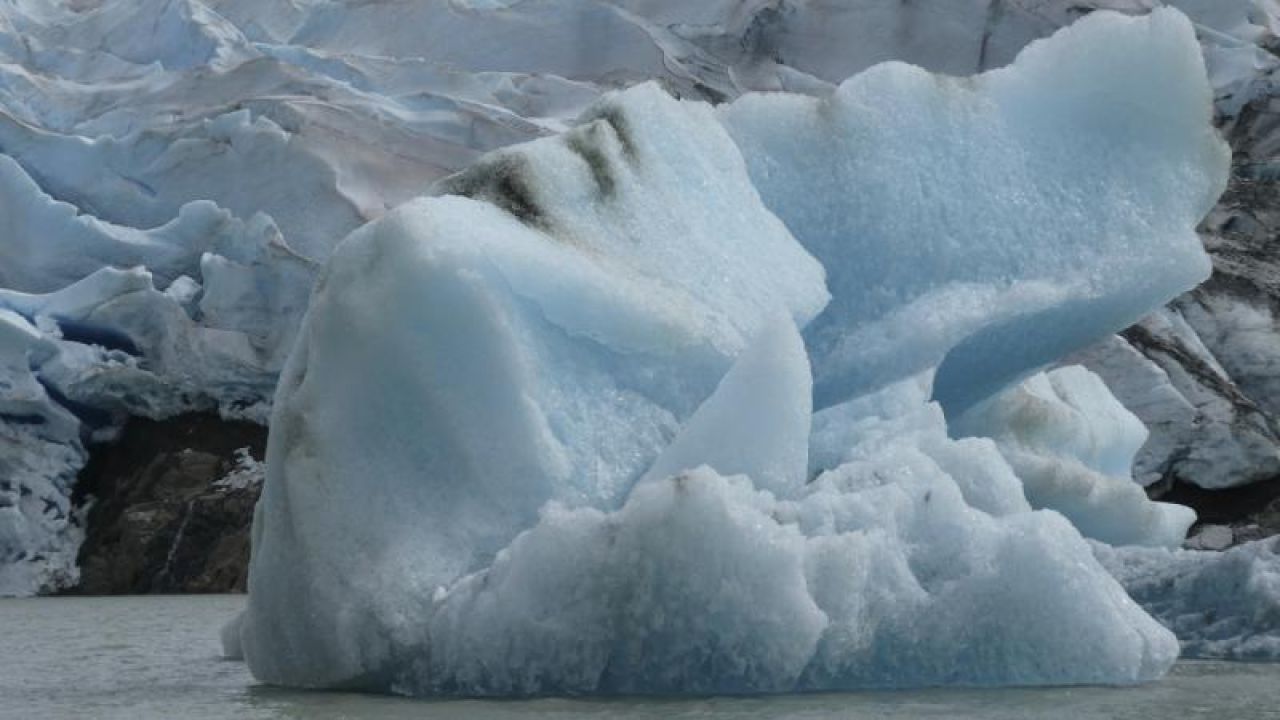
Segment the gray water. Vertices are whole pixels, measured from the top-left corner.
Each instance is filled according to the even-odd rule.
[[[257,685],[242,663],[222,660],[216,638],[218,629],[243,606],[244,598],[235,596],[68,598],[0,600],[0,718],[28,720],[47,718],[207,719],[214,718],[406,718],[479,720],[489,718],[780,718],[797,719],[856,718],[1135,718],[1214,718],[1218,720],[1280,719],[1280,666],[1184,661],[1161,683],[1135,688],[1077,688],[884,692],[757,698],[717,698],[686,700],[625,699],[601,701],[551,699],[531,701],[426,701],[346,694],[291,691]]]

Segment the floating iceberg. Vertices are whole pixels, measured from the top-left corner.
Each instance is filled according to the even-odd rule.
[[[1091,375],[1058,372],[1053,407],[1045,437],[954,438],[953,420],[1063,354],[1111,332],[1204,277],[1209,267],[1192,229],[1223,187],[1228,154],[1207,123],[1211,97],[1190,23],[1174,10],[1139,19],[1100,13],[1027,50],[1012,68],[964,81],[900,65],[880,66],[845,83],[828,102],[786,96],[746,97],[724,110],[671,98],[650,84],[605,97],[568,133],[499,151],[346,238],[324,269],[276,394],[264,489],[255,517],[248,611],[223,636],[264,683],[428,694],[765,692],[952,684],[1134,683],[1160,677],[1178,656],[1177,640],[1131,600],[1064,515],[1031,507],[1012,448],[1048,454],[1113,480],[1141,442],[1142,431]],[[1092,449],[1091,421],[1127,432]]]

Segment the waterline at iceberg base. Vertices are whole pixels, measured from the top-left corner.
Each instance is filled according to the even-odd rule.
[[[1126,472],[1146,433],[1090,372],[1075,367],[1037,374],[1059,358],[1117,331],[1209,276],[1209,263],[1193,230],[1224,189],[1230,153],[1210,125],[1212,97],[1191,23],[1174,10],[1133,18],[1099,12],[1026,49],[1011,67],[967,79],[936,76],[903,64],[879,65],[843,83],[829,99],[750,94],[722,108],[673,99],[651,84],[607,96],[566,133],[498,151],[346,238],[324,268],[275,396],[263,494],[255,516],[248,611],[224,630],[224,643],[263,683],[429,695],[745,693],[938,685],[1127,684],[1159,679],[1179,655],[1178,639],[1141,609],[1096,559],[1090,540],[1157,547],[1177,546],[1195,516],[1185,508],[1148,501]]]

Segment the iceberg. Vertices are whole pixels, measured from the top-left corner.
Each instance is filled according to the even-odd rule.
[[[1070,369],[1028,380],[1051,411],[1040,435],[1001,426],[1005,394],[1049,363],[1111,332],[1203,278],[1209,267],[1192,229],[1223,187],[1228,154],[1208,124],[1211,95],[1190,23],[1174,10],[1141,18],[1100,13],[1026,50],[1010,68],[969,79],[946,78],[892,63],[847,80],[828,101],[777,94],[745,97],[724,109],[672,98],[652,83],[605,96],[566,133],[497,151],[346,237],[326,262],[275,392],[263,495],[255,513],[247,611],[223,630],[224,646],[265,683],[430,695],[750,693],[939,685],[1138,683],[1161,677],[1179,655],[1177,639],[1138,606],[1098,560],[1062,498],[1036,509],[1036,476],[1012,449],[1080,468],[1114,485],[1146,435],[1094,376]],[[1138,535],[1164,542],[1186,516],[1160,510]],[[993,437],[964,437],[963,418],[990,432]],[[320,36],[356,43],[337,28],[311,27]]]
[[[537,519],[538,509],[549,501],[614,509],[718,383],[737,355],[780,313],[792,325],[809,321],[827,301],[822,269],[759,202],[737,151],[705,104],[681,104],[653,86],[641,86],[596,108],[597,116],[567,134],[499,152],[439,186],[442,196],[412,201],[359,230],[340,245],[322,275],[275,397],[267,475],[253,538],[253,591],[243,633],[245,654],[258,676],[289,684],[321,684],[371,673],[363,654],[381,658],[378,648],[354,652],[335,644],[378,633],[389,610],[412,622],[427,609],[384,605],[429,603],[434,591],[483,565]],[[285,646],[306,647],[306,672],[279,654]],[[337,623],[338,631],[317,636],[314,621]],[[377,493],[351,480],[357,476],[378,478]],[[388,576],[406,580],[414,589],[385,587]],[[326,558],[327,568],[311,567],[309,558]]]

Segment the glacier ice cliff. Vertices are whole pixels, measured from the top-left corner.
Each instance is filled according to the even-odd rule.
[[[1211,93],[1191,24],[1174,10],[1137,18],[1099,13],[1025,49],[1010,68],[962,80],[884,64],[844,82],[830,99],[747,95],[726,108],[672,98],[651,83],[603,97],[567,132],[494,152],[345,238],[328,260],[276,390],[262,497],[255,516],[248,611],[224,631],[226,645],[265,683],[429,694],[762,692],[932,685],[1135,683],[1160,677],[1178,656],[1178,640],[1137,605],[1099,562],[1079,529],[1120,542],[1177,545],[1191,513],[1150,503],[1125,475],[1145,431],[1092,374],[1077,368],[1034,375],[1060,357],[1117,331],[1210,273],[1193,228],[1224,187],[1229,152],[1210,126]],[[1044,421],[1030,427],[1008,419],[1021,413]],[[1102,490],[1125,504],[1091,502]]]
[[[1185,37],[1161,25],[1183,22],[1180,16],[1158,12],[1144,36],[1121,24],[1079,23],[1060,32],[1055,43],[1032,43],[1013,66],[960,81],[886,63],[844,82],[828,100],[764,93],[745,96],[723,110],[724,121],[741,148],[762,198],[828,270],[834,300],[821,317],[804,331],[814,360],[817,407],[830,406],[902,374],[938,366],[934,396],[954,415],[1024,374],[1098,338],[1100,327],[1123,328],[1209,275],[1209,264],[1193,228],[1220,196],[1230,155],[1209,124],[1210,89],[1206,83],[1161,81],[1138,68],[1158,65],[1168,77],[1193,78],[1204,72],[1199,54],[1186,52]],[[1067,60],[1059,45],[1078,33],[1090,33],[1086,50]],[[1109,68],[1138,66],[1128,79],[1108,79]],[[1072,240],[1084,235],[1092,238],[1085,260]],[[1158,256],[1149,251],[1150,236],[1165,241]]]
[[[1135,456],[1149,434],[1139,421],[1113,397],[1099,377],[1080,366],[1067,366],[1034,376],[976,404],[950,424],[952,434],[992,438],[1021,481],[1027,500],[1036,508],[1053,508],[1068,518],[1083,535],[1114,545],[1180,546],[1196,516],[1195,512],[1178,504],[1150,502],[1142,488],[1133,482],[1132,469]]]

